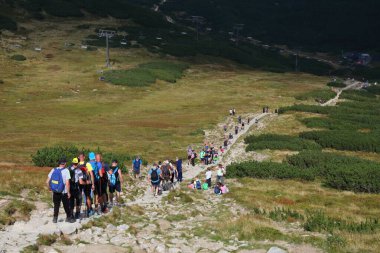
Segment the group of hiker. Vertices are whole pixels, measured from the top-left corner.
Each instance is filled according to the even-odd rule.
[[[85,206],[85,216],[89,217],[95,214],[107,213],[110,207],[120,204],[120,195],[122,191],[123,175],[117,159],[113,159],[110,165],[102,160],[102,155],[89,152],[87,161],[84,153],[80,153],[77,157],[73,158],[70,166],[67,166],[67,162],[66,158],[61,158],[58,163],[58,167],[52,169],[49,174],[46,182],[53,195],[54,213],[52,222],[57,224],[59,209],[62,202],[66,215],[66,221],[72,223],[81,218],[81,207],[83,201]],[[141,158],[137,157],[133,161],[133,174],[136,178],[140,176],[140,170],[142,163]]]
[[[212,181],[213,169],[210,168],[212,167],[208,167],[205,173],[205,179],[202,184],[200,179],[198,178],[191,180],[190,184],[188,184],[188,188],[192,189],[203,190],[207,190],[211,188],[212,186]],[[216,172],[216,179],[215,181],[216,183],[214,187],[214,193],[218,195],[228,193],[228,189],[224,182],[224,178],[226,174],[225,168],[224,168],[222,164],[218,164],[218,166]]]

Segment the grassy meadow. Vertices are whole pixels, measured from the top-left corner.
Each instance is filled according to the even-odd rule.
[[[158,80],[152,86],[140,87],[117,86],[98,80],[104,70],[105,52],[100,48],[96,51],[87,51],[79,48],[81,40],[86,36],[93,33],[92,29],[82,31],[75,29],[77,22],[73,19],[64,23],[57,22],[29,22],[24,26],[34,31],[28,34],[29,39],[23,42],[24,48],[11,53],[25,55],[28,59],[22,62],[9,60],[10,54],[1,54],[0,66],[2,70],[0,78],[5,82],[0,87],[0,101],[2,109],[0,120],[2,126],[0,130],[0,161],[29,164],[31,154],[41,147],[57,144],[73,143],[81,147],[99,147],[103,150],[136,154],[140,153],[149,160],[183,155],[184,148],[189,144],[200,144],[204,138],[198,129],[206,129],[221,121],[230,107],[235,107],[239,113],[260,111],[263,105],[268,105],[273,108],[294,103],[294,96],[325,86],[326,78],[303,74],[280,74],[256,71],[227,62],[216,59],[199,57],[186,59],[189,68],[184,72],[184,76],[173,83]],[[131,69],[141,64],[162,60],[162,56],[152,54],[142,49],[110,49],[114,69]],[[104,19],[89,21],[94,27],[100,24],[112,25],[115,20]],[[42,52],[33,51],[32,48],[37,45],[42,47]],[[65,47],[65,42],[74,43],[73,47]]]

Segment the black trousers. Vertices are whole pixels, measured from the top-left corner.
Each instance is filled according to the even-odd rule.
[[[72,216],[74,212],[74,209],[77,205],[80,209],[80,207],[82,203],[82,191],[78,189],[74,190],[73,190],[71,194],[71,198],[69,199],[70,205],[70,212]]]
[[[68,196],[65,192],[65,194],[61,193],[55,193],[54,191],[53,195],[54,211],[54,217],[58,217],[59,209],[62,201],[67,218],[68,217],[70,217],[70,205]]]

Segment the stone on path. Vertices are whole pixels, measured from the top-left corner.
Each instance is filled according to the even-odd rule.
[[[267,253],[286,253],[288,252],[280,248],[276,247],[271,247],[268,251]]]
[[[160,229],[160,230],[164,231],[170,229],[171,227],[171,226],[170,222],[166,220],[160,219],[161,220],[157,220],[157,223]]]

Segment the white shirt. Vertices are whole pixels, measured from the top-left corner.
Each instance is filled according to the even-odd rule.
[[[65,185],[65,189],[64,189],[63,193],[67,193],[66,184],[67,181],[71,179],[70,173],[68,169],[66,168],[65,168],[61,170],[62,178]],[[48,176],[49,180],[50,179],[52,174],[54,170],[54,167],[50,172]]]
[[[224,168],[219,168],[217,171],[217,176],[223,176],[224,174]]]
[[[206,171],[205,175],[206,173],[206,179],[211,179],[212,177],[212,171],[210,170],[211,171]]]

